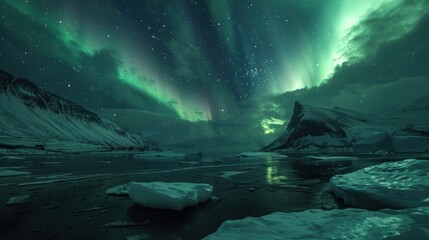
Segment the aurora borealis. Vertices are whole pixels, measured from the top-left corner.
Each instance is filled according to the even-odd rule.
[[[305,98],[323,105],[348,104],[352,106],[361,104],[363,100],[353,95],[363,96],[362,83],[368,87],[397,81],[404,78],[428,77],[428,33],[422,30],[422,25],[427,27],[429,0],[310,1],[290,0],[229,1],[225,0],[189,1],[112,1],[56,0],[38,1],[4,0],[1,4],[1,35],[0,62],[1,68],[34,81],[40,86],[95,110],[112,109],[137,109],[157,115],[163,115],[187,122],[211,122],[216,133],[222,135],[225,129],[217,126],[241,126],[244,132],[273,133],[286,122],[285,117],[296,98]],[[319,94],[323,95],[324,101],[313,97]],[[383,52],[393,55],[384,58]]]

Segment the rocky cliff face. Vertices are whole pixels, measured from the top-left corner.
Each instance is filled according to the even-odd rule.
[[[358,124],[359,125],[367,124],[368,122],[367,118],[362,114],[335,107],[330,109],[326,109],[313,107],[297,102],[295,102],[294,112],[286,131],[281,137],[265,148],[265,150],[290,149],[300,150],[304,149],[323,148],[345,148],[350,147],[349,137],[347,131],[350,126]]]
[[[395,151],[408,152],[421,152],[429,149],[429,133],[427,123],[429,119],[429,115],[419,113],[420,118],[412,117],[409,113],[405,115],[401,112],[388,115],[374,115],[364,114],[336,107],[330,108],[319,108],[306,105],[296,101],[293,115],[285,132],[275,141],[262,150],[269,151],[284,149],[292,151],[347,151],[374,152],[379,150],[395,152]],[[418,106],[422,105],[420,100]]]
[[[0,147],[7,148],[33,148],[35,147],[58,151],[75,151],[98,150],[124,148],[144,148],[148,145],[145,140],[136,135],[125,132],[112,122],[102,119],[92,112],[77,104],[41,89],[27,80],[18,78],[0,70]]]

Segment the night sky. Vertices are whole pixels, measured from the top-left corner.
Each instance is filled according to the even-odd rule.
[[[358,1],[338,0],[303,1],[295,0],[228,0],[187,1],[181,0],[156,1],[72,0],[2,0],[0,4],[0,68],[18,76],[30,79],[42,88],[79,103],[126,128],[140,132],[144,135],[164,135],[170,139],[187,137],[191,134],[213,138],[244,139],[252,138],[256,142],[274,138],[287,123],[295,100],[318,106],[341,106],[364,112],[373,112],[395,109],[429,93],[429,0],[362,0]]]

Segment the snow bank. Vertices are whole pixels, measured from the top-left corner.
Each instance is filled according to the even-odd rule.
[[[344,200],[346,204],[351,206],[370,209],[393,208],[402,208],[424,206],[429,206],[429,160],[424,160],[408,159],[397,162],[388,162],[373,166],[368,167],[354,172],[342,175],[337,175],[331,178],[330,183],[330,187],[336,196]]]
[[[204,240],[226,239],[230,240],[239,239],[262,239],[267,240],[276,239],[395,239],[397,240],[402,239],[406,240],[411,239],[429,239],[429,233],[424,230],[420,224],[407,215],[392,211],[388,212],[378,211],[370,211],[358,209],[335,210],[327,211],[313,209],[301,212],[291,213],[283,213],[279,212],[257,218],[253,217],[248,217],[241,220],[230,220],[223,223],[216,232],[204,238]],[[429,218],[429,211],[427,211],[425,216]]]
[[[128,193],[130,198],[137,203],[145,207],[161,209],[181,210],[186,207],[192,206],[207,201],[211,196],[213,188],[210,184],[203,184],[179,182],[132,182]]]

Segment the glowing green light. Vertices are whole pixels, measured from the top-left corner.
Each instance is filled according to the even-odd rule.
[[[264,118],[261,122],[261,126],[264,132],[264,134],[270,134],[275,132],[275,128],[272,127],[272,125],[282,125],[286,122],[284,120],[273,118],[275,117],[272,117],[268,118]]]

